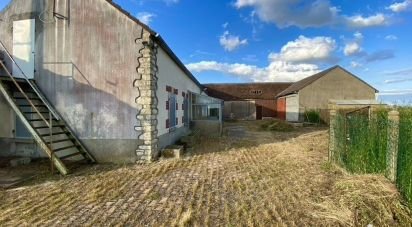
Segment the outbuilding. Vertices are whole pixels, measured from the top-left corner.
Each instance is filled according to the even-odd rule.
[[[361,79],[340,66],[335,66],[321,72],[294,83],[276,96],[277,102],[278,118],[292,122],[299,122],[305,120],[305,116],[308,111],[315,111],[319,113],[321,119],[326,122],[328,121],[328,104],[330,100],[376,100],[377,96],[378,90],[373,87]]]
[[[224,101],[224,108],[223,115],[225,119],[259,120],[266,118],[273,118],[277,116],[277,109],[275,96],[290,86],[293,83],[283,82],[268,82],[264,83],[233,83],[211,84],[204,84],[205,92],[210,96],[218,98]]]

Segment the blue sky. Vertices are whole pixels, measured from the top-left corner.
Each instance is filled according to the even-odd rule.
[[[207,1],[189,0],[114,0],[122,7],[146,23],[163,37],[176,54],[202,83],[269,81],[295,81],[337,64],[341,65],[374,86],[390,99],[412,100],[412,0],[364,0],[360,1],[346,0],[318,0],[314,1],[296,0],[211,0]],[[5,5],[6,0],[0,0],[0,9]]]

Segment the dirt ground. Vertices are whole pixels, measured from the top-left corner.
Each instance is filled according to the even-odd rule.
[[[52,176],[47,172],[47,168],[40,168],[43,174],[35,180],[30,181],[19,187],[0,191],[0,225],[24,226],[33,225],[49,225],[53,226],[70,225],[179,226],[364,226],[370,224],[377,226],[410,226],[412,222],[409,210],[402,204],[395,186],[381,176],[367,175],[351,175],[327,162],[328,138],[327,129],[319,127],[301,128],[288,132],[274,132],[262,131],[257,122],[226,123],[224,136],[220,138],[202,138],[192,152],[179,160],[165,160],[146,165],[97,165],[87,168],[68,177]]]

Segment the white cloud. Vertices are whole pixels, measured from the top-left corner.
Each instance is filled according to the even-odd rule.
[[[412,89],[393,89],[391,90],[384,90],[379,93],[379,95],[407,95],[412,94]]]
[[[362,49],[361,44],[363,40],[363,36],[362,33],[358,32],[357,31],[354,35],[355,39],[347,43],[346,44],[343,51],[346,57],[347,56],[351,56],[360,54],[362,51]]]
[[[397,13],[405,11],[410,10],[412,9],[412,0],[406,0],[402,2],[396,2],[386,8],[391,10]]]
[[[226,21],[223,25],[222,23],[222,27],[225,29],[227,29],[227,28],[229,25],[228,21],[227,23]]]
[[[347,56],[351,56],[357,54],[361,52],[361,48],[359,43],[355,42],[350,42],[352,43],[347,43],[345,46],[344,50],[344,54]]]
[[[233,51],[241,46],[245,45],[249,44],[248,43],[247,39],[240,39],[240,37],[231,35],[230,34],[228,31],[225,31],[220,37],[219,41],[221,46],[227,51]]]
[[[320,27],[330,25],[340,25],[342,24],[346,26],[360,28],[385,25],[388,23],[388,19],[386,15],[380,13],[367,17],[360,15],[354,15],[350,16],[341,14],[339,8],[331,4],[330,0],[317,0],[313,1],[297,0],[236,0],[234,5],[237,9],[251,7],[261,21],[273,23],[277,25],[280,28],[295,26],[302,28],[313,27]]]
[[[155,16],[156,18],[156,15],[152,13],[146,12],[141,12],[137,14],[137,18],[143,23],[147,25],[149,25],[152,21]]]
[[[309,64],[296,64],[280,61],[275,61],[270,63],[269,66],[263,68],[252,65],[236,63],[232,64],[226,63],[222,63],[214,61],[200,61],[202,62],[193,63],[186,65],[188,69],[194,72],[213,71],[228,74],[239,77],[246,80],[251,80],[257,82],[278,81],[276,82],[296,81],[319,72],[319,69],[317,65]]]
[[[403,79],[389,79],[384,81],[384,83],[389,84],[396,83],[400,83],[412,81],[412,78],[405,78]]]
[[[213,61],[204,61],[193,63],[187,65],[188,69],[195,72],[214,71],[232,75],[248,80],[259,82],[266,81],[297,81],[320,71],[318,65],[313,62],[326,62],[330,60],[336,47],[335,40],[329,37],[320,37],[308,38],[300,35],[299,38],[284,45],[278,53],[270,53],[268,57],[269,62],[267,67],[260,67],[253,65],[237,63],[232,64]]]
[[[393,41],[398,39],[398,37],[394,35],[387,35],[385,38],[385,40],[388,40]]]
[[[360,40],[363,39],[363,34],[359,32],[355,32],[354,35],[355,38]]]
[[[352,68],[358,68],[364,66],[360,63],[355,61],[351,61],[350,65],[351,65]]]
[[[389,23],[388,18],[384,15],[385,14],[379,13],[378,14],[367,17],[363,17],[362,15],[357,15],[349,17],[346,17],[346,22],[349,27],[362,28],[369,27],[386,25]]]
[[[235,3],[235,7],[239,8],[248,7],[253,7],[257,14],[257,15],[262,21],[275,23],[279,27],[295,26],[304,28],[307,27],[319,27],[333,23],[338,12],[337,8],[330,5],[328,0],[305,1],[297,0],[293,1],[287,0],[237,0]]]
[[[296,40],[288,42],[287,44],[282,47],[280,53],[271,53],[270,58],[277,60],[281,60],[291,62],[305,62],[326,61],[330,59],[332,54],[336,47],[336,41],[329,37],[325,37],[321,36],[312,38],[308,38],[301,35]]]

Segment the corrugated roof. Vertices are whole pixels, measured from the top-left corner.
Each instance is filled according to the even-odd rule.
[[[296,93],[307,86],[324,76],[334,69],[339,68],[351,75],[362,82],[363,83],[372,88],[377,92],[379,91],[358,77],[348,71],[342,67],[338,65],[337,65],[323,71],[294,83],[289,87],[277,95],[276,97],[286,96],[287,95]]]
[[[186,67],[175,54],[168,45],[163,39],[160,35],[160,34],[151,29],[151,28],[142,22],[125,10],[119,5],[115,3],[111,0],[104,0],[107,2],[117,9],[122,13],[141,26],[151,34],[153,38],[163,49],[172,59],[185,73],[193,82],[201,88],[203,88],[201,84]]]

